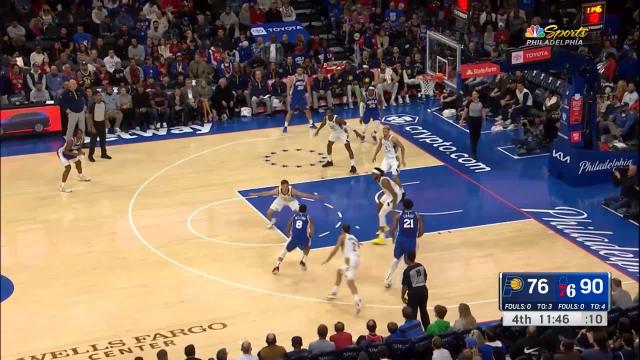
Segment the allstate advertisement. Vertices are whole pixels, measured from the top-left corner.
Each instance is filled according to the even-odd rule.
[[[250,31],[251,34],[254,38],[262,36],[266,43],[272,34],[276,35],[277,41],[281,41],[282,35],[285,34],[289,37],[289,42],[296,44],[296,39],[298,35],[303,35],[306,42],[310,37],[309,33],[299,21],[291,21],[289,22],[284,22],[261,24],[252,25]]]
[[[595,150],[580,149],[570,146],[568,142],[559,139],[554,143],[549,160],[549,171],[552,176],[556,177],[573,186],[584,186],[602,183],[611,182],[611,172],[616,168],[638,163],[638,156],[636,152],[610,152]]]

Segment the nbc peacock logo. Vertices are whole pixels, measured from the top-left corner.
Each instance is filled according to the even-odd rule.
[[[544,38],[545,36],[545,32],[543,28],[542,28],[538,25],[531,25],[531,26],[527,28],[525,35],[526,38]]]

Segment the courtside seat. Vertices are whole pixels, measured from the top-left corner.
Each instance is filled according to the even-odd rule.
[[[401,339],[397,340],[394,340],[389,343],[389,347],[391,358],[395,360],[407,360],[412,358],[413,348],[414,350],[414,345],[411,339]]]
[[[331,352],[327,352],[316,354],[315,354],[309,357],[310,360],[340,360],[339,355],[339,353],[335,351],[329,351]]]
[[[360,346],[351,346],[338,351],[338,356],[340,360],[357,360],[359,355],[363,350]]]
[[[447,333],[443,334],[442,333],[441,337],[443,341],[443,348],[447,349],[452,355],[455,358],[460,354],[465,347],[465,343],[464,336],[460,333],[456,331]]]
[[[364,347],[364,351],[368,354],[370,360],[378,360],[378,358],[377,351],[379,347],[385,345],[384,343],[374,343],[370,344],[366,344]]]

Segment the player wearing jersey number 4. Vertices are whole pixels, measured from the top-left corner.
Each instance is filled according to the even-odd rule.
[[[394,249],[393,258],[391,262],[390,267],[385,279],[385,288],[391,288],[393,275],[399,264],[400,258],[405,257],[405,263],[407,254],[417,251],[417,239],[424,234],[424,222],[422,216],[413,210],[414,203],[411,199],[406,198],[402,200],[403,208],[402,212],[394,216],[390,232],[394,243]]]
[[[322,129],[327,125],[331,131],[327,145],[327,153],[329,157],[328,161],[321,166],[324,167],[329,167],[333,166],[332,151],[333,144],[336,142],[340,142],[344,144],[349,156],[351,164],[350,171],[351,174],[356,174],[357,172],[355,165],[354,155],[350,144],[348,130],[352,130],[361,140],[363,136],[345,122],[347,121],[334,114],[332,109],[328,108],[322,122],[313,136],[317,136]]]
[[[395,182],[385,176],[385,172],[380,168],[375,168],[372,172],[372,177],[379,185],[383,193],[376,205],[378,214],[379,226],[377,233],[377,238],[371,242],[375,245],[386,245],[386,238],[385,233],[390,229],[387,227],[386,216],[400,201],[402,192],[400,186]]]
[[[307,213],[307,207],[305,204],[301,204],[297,213],[293,215],[288,224],[285,233],[289,239],[284,248],[277,258],[276,264],[272,271],[273,275],[279,273],[279,268],[287,253],[292,251],[297,248],[303,251],[303,256],[299,264],[302,269],[306,271],[306,259],[310,251],[310,243],[314,233],[314,227],[312,219]]]
[[[287,180],[282,180],[280,186],[272,190],[263,192],[253,193],[249,193],[250,196],[276,196],[276,198],[271,205],[267,213],[267,218],[269,222],[268,228],[272,228],[275,224],[276,220],[273,216],[275,212],[281,211],[284,206],[288,206],[294,212],[298,211],[300,205],[295,197],[303,197],[315,199],[319,198],[319,196],[298,191],[293,189]]]
[[[334,286],[327,298],[331,300],[336,298],[338,289],[341,283],[343,275],[346,278],[348,287],[353,295],[355,301],[356,315],[360,312],[362,305],[362,300],[359,295],[355,280],[356,271],[359,265],[360,259],[359,252],[360,244],[358,240],[354,235],[350,234],[350,225],[346,224],[342,224],[342,231],[338,238],[335,246],[332,250],[328,258],[321,264],[327,264],[341,249],[343,253],[345,264],[337,270],[336,277],[336,281]]]
[[[383,135],[379,142],[373,155],[372,162],[375,163],[378,153],[383,149],[383,159],[381,163],[380,168],[386,173],[390,172],[392,175],[392,180],[399,186],[402,193],[402,197],[404,197],[404,191],[399,176],[399,166],[406,167],[405,156],[405,146],[392,134],[389,126],[385,125],[383,128]],[[398,160],[398,149],[400,152],[400,163]]]
[[[288,111],[285,117],[285,122],[283,130],[283,133],[287,133],[288,125],[295,111],[299,110],[303,110],[309,122],[309,127],[316,130],[316,126],[313,121],[309,108],[311,89],[311,84],[306,74],[304,74],[304,69],[300,66],[296,69],[296,73],[290,77],[287,83],[288,105]]]

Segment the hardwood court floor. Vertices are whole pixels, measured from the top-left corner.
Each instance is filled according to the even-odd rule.
[[[232,358],[239,354],[240,341],[250,339],[256,352],[262,346],[266,332],[276,331],[280,342],[288,348],[290,336],[302,334],[305,344],[314,339],[317,323],[343,320],[354,335],[365,334],[365,320],[376,318],[382,335],[387,321],[401,321],[399,288],[384,289],[381,283],[391,256],[391,247],[362,246],[362,261],[357,280],[366,306],[358,318],[354,314],[347,288],[342,288],[336,303],[327,303],[322,299],[330,289],[339,260],[320,266],[330,249],[317,249],[310,254],[308,272],[298,270],[299,253],[288,256],[277,277],[269,273],[283,241],[278,232],[265,230],[265,220],[238,196],[234,190],[276,184],[283,178],[296,182],[347,175],[348,163],[344,149],[337,144],[334,149],[336,167],[327,170],[319,167],[284,168],[267,165],[262,157],[275,149],[290,148],[325,150],[327,129],[315,139],[304,126],[296,126],[284,137],[277,128],[220,135],[110,147],[114,160],[84,164],[91,183],[68,182],[75,192],[66,195],[56,191],[61,168],[54,153],[2,158],[2,214],[1,273],[14,281],[16,292],[1,305],[2,359],[50,359],[68,356],[75,359],[133,358],[134,354],[150,359],[158,349],[166,347],[172,360],[181,357],[183,345],[195,343],[201,358],[210,358],[218,347],[226,346]],[[535,222],[528,220],[426,235],[422,238],[419,257],[429,270],[430,307],[437,304],[451,305],[448,319],[454,321],[458,302],[468,302],[479,321],[497,319],[497,275],[499,271],[612,271],[615,277],[627,278]],[[440,165],[437,160],[405,141],[409,167]],[[353,144],[360,173],[370,171],[373,144]],[[298,163],[318,161],[318,155],[301,151],[286,156],[287,162]],[[187,228],[187,219],[197,208],[214,203],[211,207],[192,216],[192,227],[210,239],[198,237]],[[242,246],[224,244],[220,242],[253,244]]]

